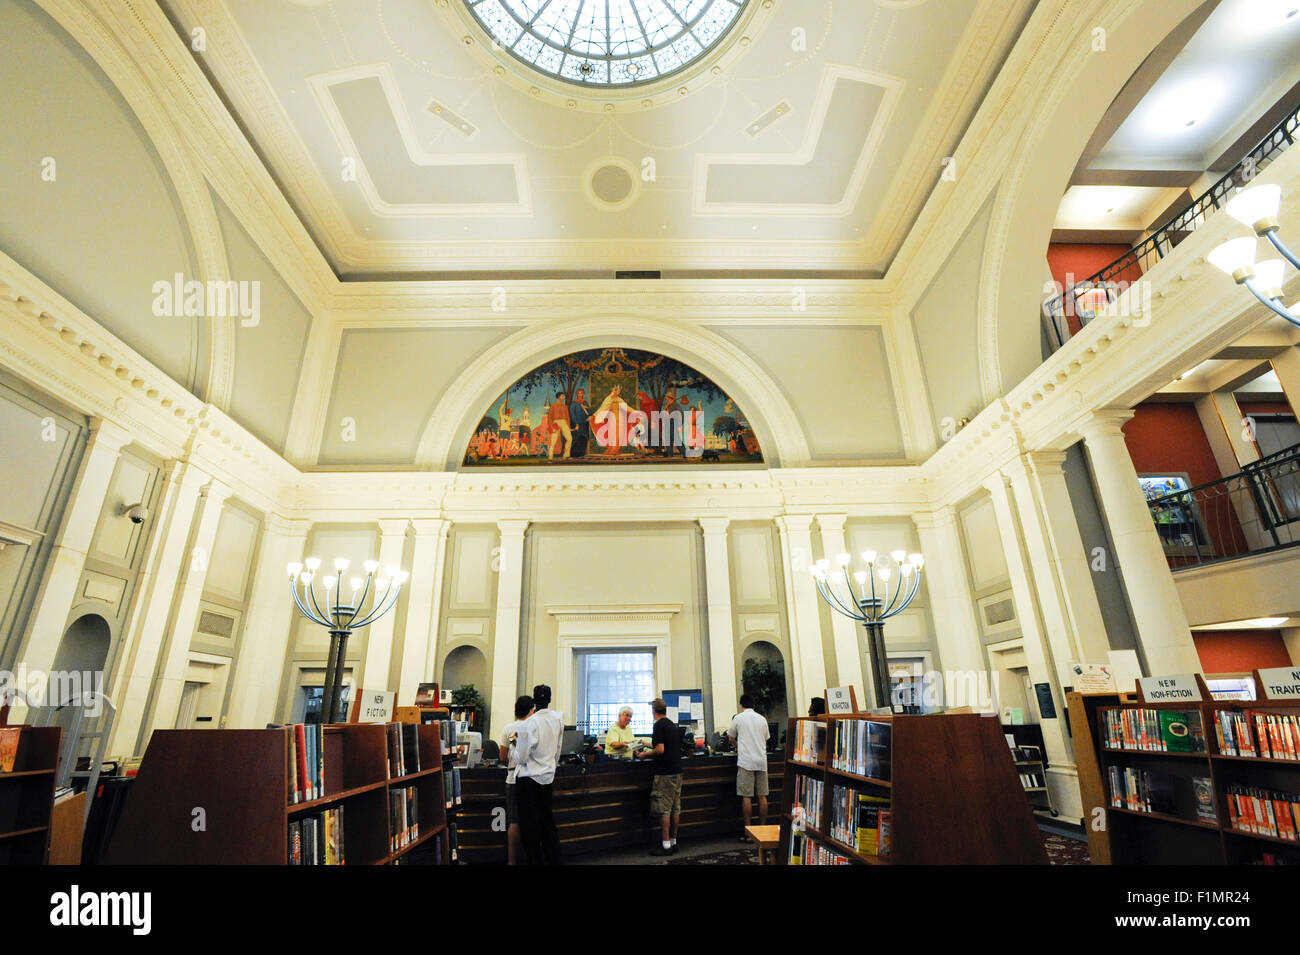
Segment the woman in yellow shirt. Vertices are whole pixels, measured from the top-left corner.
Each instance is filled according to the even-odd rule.
[[[605,746],[606,754],[612,758],[626,759],[632,757],[632,745],[635,740],[635,735],[630,727],[633,709],[629,706],[622,706],[619,711],[617,721],[611,725],[607,733]]]

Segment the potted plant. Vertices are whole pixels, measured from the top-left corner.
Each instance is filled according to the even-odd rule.
[[[785,683],[784,668],[778,663],[771,660],[759,658],[747,658],[744,663],[742,673],[742,690],[754,700],[754,709],[766,716],[771,714],[785,699]]]

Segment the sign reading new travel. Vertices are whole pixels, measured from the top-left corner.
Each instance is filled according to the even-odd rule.
[[[576,352],[545,363],[518,379],[482,415],[466,450],[463,466],[537,466],[647,464],[759,464],[764,460],[751,424],[732,398],[708,377],[676,359],[648,351],[610,347]]]
[[[1194,676],[1190,674],[1140,678],[1139,682],[1146,702],[1202,702],[1202,694]]]
[[[1300,699],[1300,668],[1294,667],[1265,668],[1258,671],[1266,699],[1271,700],[1289,700]]]

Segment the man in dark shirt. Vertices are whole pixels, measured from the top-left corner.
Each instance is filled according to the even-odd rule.
[[[652,737],[652,748],[645,755],[653,758],[651,798],[651,812],[661,815],[662,845],[651,850],[651,855],[666,856],[675,852],[681,807],[681,792],[682,782],[680,752],[680,728],[667,717],[667,703],[658,697],[651,704],[655,719]]]

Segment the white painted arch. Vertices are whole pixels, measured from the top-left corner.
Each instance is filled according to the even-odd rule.
[[[810,462],[808,441],[793,408],[775,380],[741,348],[712,332],[697,326],[638,315],[620,315],[558,320],[524,328],[482,353],[457,377],[438,402],[422,434],[415,461],[418,466],[434,470],[458,470],[470,438],[483,413],[510,383],[539,365],[572,352],[590,348],[616,346],[660,352],[684,362],[707,375],[735,399],[756,432],[767,466],[798,467]]]

